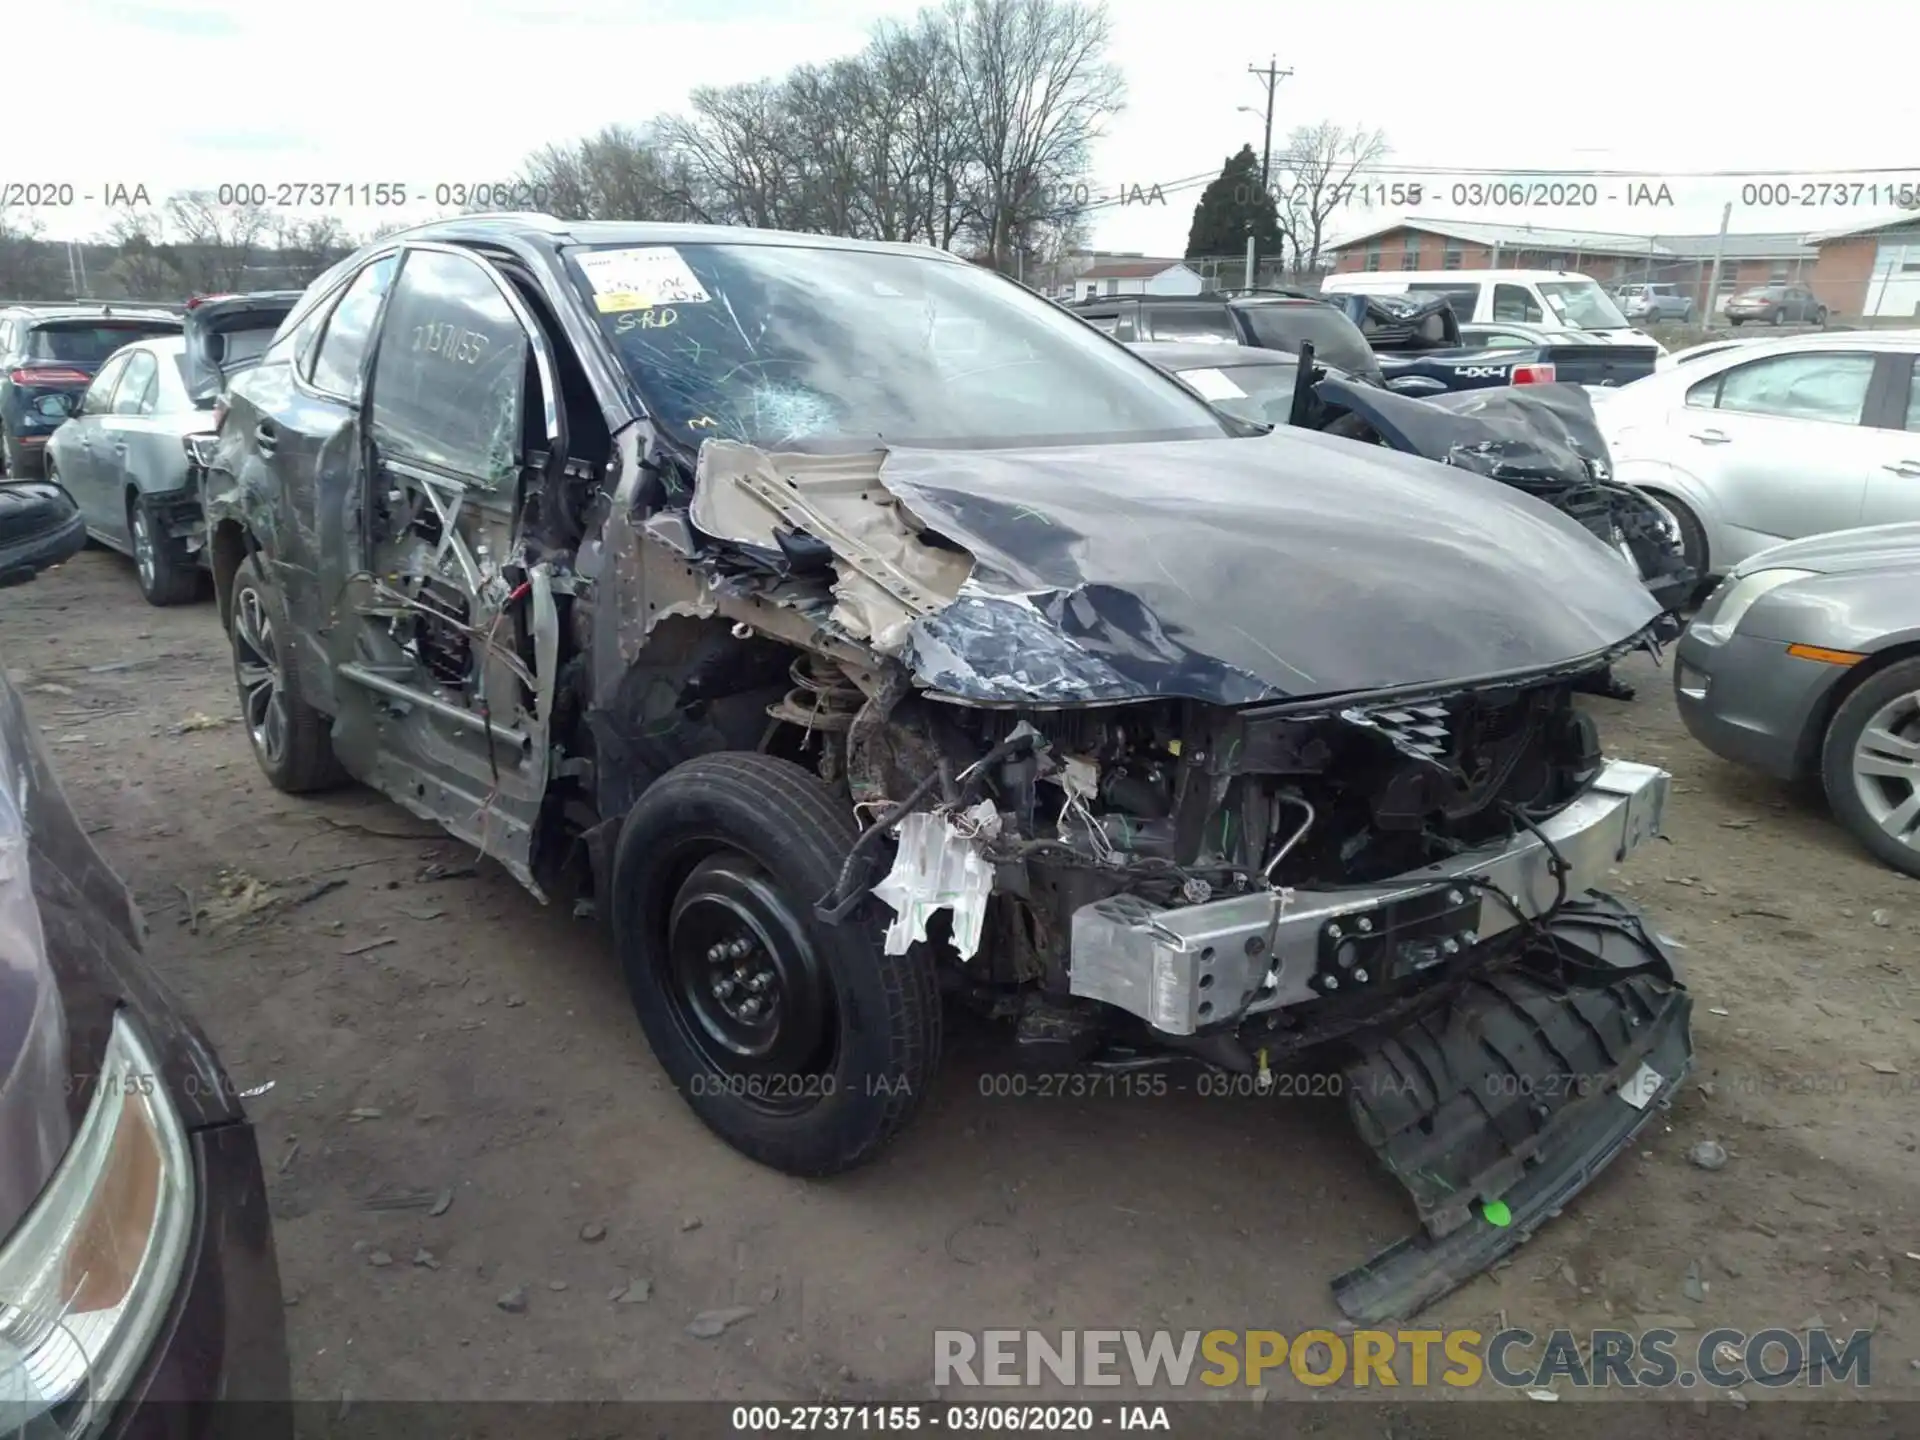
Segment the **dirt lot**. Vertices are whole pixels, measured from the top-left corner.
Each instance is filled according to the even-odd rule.
[[[533,901],[508,878],[364,790],[308,802],[278,795],[259,777],[236,717],[227,648],[211,605],[148,609],[123,559],[92,551],[4,599],[0,649],[61,766],[74,806],[151,918],[154,962],[205,1022],[239,1086],[273,1085],[252,1103],[273,1191],[296,1391],[307,1398],[696,1398],[925,1397],[934,1327],[1309,1327],[1338,1321],[1326,1281],[1410,1228],[1412,1210],[1372,1167],[1335,1101],[989,1099],[997,1051],[977,1032],[953,1038],[940,1090],[917,1126],[875,1167],[829,1184],[799,1183],[754,1167],[711,1138],[663,1083],[595,928]],[[1685,945],[1697,998],[1697,1076],[1664,1124],[1504,1267],[1442,1303],[1430,1323],[1635,1324],[1876,1326],[1874,1389],[1920,1382],[1920,1024],[1920,888],[1859,854],[1813,804],[1707,757],[1678,727],[1663,672],[1635,663],[1636,702],[1597,702],[1612,752],[1669,767],[1678,780],[1666,844],[1636,858],[1617,882]],[[696,1312],[736,1304],[757,1312],[715,1339],[687,1333]],[[1713,1173],[1688,1162],[1699,1140],[1721,1141],[1732,1159]],[[523,1313],[497,1304],[522,1288]]]

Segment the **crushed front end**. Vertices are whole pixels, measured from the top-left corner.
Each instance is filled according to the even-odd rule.
[[[1339,1281],[1339,1299],[1358,1320],[1410,1314],[1493,1260],[1589,1179],[1681,1082],[1690,1062],[1687,996],[1668,953],[1631,910],[1599,892],[1607,872],[1659,832],[1669,784],[1664,771],[1606,756],[1578,693],[1648,638],[1658,608],[1617,557],[1557,516],[1475,476],[1438,488],[1420,461],[1303,433],[1293,446],[1228,442],[1024,454],[776,454],[716,441],[704,446],[681,536],[719,581],[684,599],[650,579],[621,618],[639,653],[661,649],[668,624],[723,619],[732,661],[686,658],[677,714],[748,731],[843,794],[862,830],[812,916],[826,926],[875,926],[889,955],[931,954],[949,995],[1012,1023],[1020,1050],[1045,1066],[1206,1065],[1266,1084],[1310,1051],[1345,1065],[1355,1123],[1414,1200],[1422,1234]],[[604,714],[642,710],[610,689]],[[602,678],[635,674],[610,655]],[[799,655],[766,642],[803,635]]]

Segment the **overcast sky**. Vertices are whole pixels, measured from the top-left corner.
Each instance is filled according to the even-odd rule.
[[[1730,200],[1734,231],[1833,229],[1869,218],[1857,207],[1742,207],[1742,179],[1685,178],[1685,172],[1750,171],[1765,177],[1920,183],[1920,90],[1907,74],[1914,22],[1901,4],[1830,0],[1777,28],[1730,5],[1616,3],[1584,15],[1508,0],[1384,0],[1361,7],[1111,0],[1115,60],[1128,78],[1129,102],[1100,147],[1088,190],[1095,201],[1162,185],[1165,203],[1098,208],[1092,237],[1102,248],[1181,254],[1198,189],[1167,192],[1167,183],[1216,172],[1229,152],[1260,140],[1263,87],[1246,69],[1273,56],[1295,72],[1276,92],[1275,147],[1293,125],[1331,120],[1385,131],[1393,153],[1370,183],[1422,182],[1421,216],[1639,232],[1712,231]],[[427,194],[435,184],[506,179],[537,146],[679,108],[691,87],[748,80],[858,50],[874,20],[913,12],[914,0],[563,0],[551,11],[539,0],[68,0],[44,42],[86,59],[83,75],[68,64],[11,66],[16,115],[64,115],[59,144],[24,143],[1,181],[62,180],[97,198],[109,184],[145,184],[150,195],[235,182],[398,182]],[[1453,205],[1453,186],[1492,178],[1471,171],[1630,171],[1671,189],[1672,207],[1628,207],[1632,178],[1598,178],[1598,209]],[[87,204],[36,213],[51,237],[76,238],[103,230],[109,214]],[[1336,228],[1352,234],[1403,214],[1402,209],[1344,211]],[[388,218],[425,218],[415,212],[341,212],[356,231]],[[93,125],[71,124],[77,95],[92,105]]]

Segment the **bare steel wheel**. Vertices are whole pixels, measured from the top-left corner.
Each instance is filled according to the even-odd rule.
[[[1829,728],[1822,755],[1823,779],[1829,802],[1837,818],[1878,858],[1907,874],[1920,876],[1920,658],[1896,662],[1871,675],[1841,703]]]
[[[278,592],[267,579],[258,558],[250,556],[236,578],[231,605],[231,639],[242,717],[259,766],[273,786],[287,793],[303,793],[333,787],[346,778],[332,751],[330,719],[303,700],[291,657],[285,609]]]

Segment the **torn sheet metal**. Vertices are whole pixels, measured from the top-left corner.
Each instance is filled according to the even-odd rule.
[[[957,817],[961,823],[943,813],[914,812],[900,820],[897,857],[891,871],[871,892],[897,912],[884,939],[886,954],[903,955],[914,943],[926,941],[928,921],[943,908],[952,910],[951,934],[954,947],[961,959],[969,959],[978,951],[988,899],[992,891],[994,868],[979,848],[976,837],[996,832],[1000,820],[990,801],[984,801]]]
[[[1610,456],[1585,389],[1576,385],[1493,387],[1418,398],[1329,378],[1315,387],[1319,397],[1366,420],[1392,448],[1452,465],[1505,482],[1539,481],[1581,485],[1610,478]]]
[[[705,535],[776,554],[782,552],[781,536],[807,535],[827,545],[833,554],[835,608],[832,619],[849,634],[869,641],[880,653],[894,655],[905,648],[912,620],[944,608],[957,596],[973,565],[967,554],[930,542],[878,481],[883,451],[846,455],[775,454],[738,442],[713,440],[701,448],[689,517]]]
[[[1288,430],[1253,442],[1231,439],[989,451],[898,449],[888,452],[879,480],[921,524],[974,556],[973,575],[950,606],[913,622],[909,659],[921,681],[971,701],[1020,704],[1098,703],[1165,695],[1227,705],[1388,687],[1455,682],[1564,664],[1630,639],[1659,613],[1657,605],[1617,556],[1544,507],[1514,504],[1510,490],[1465,474],[1439,485],[1428,461],[1309,432]]]

